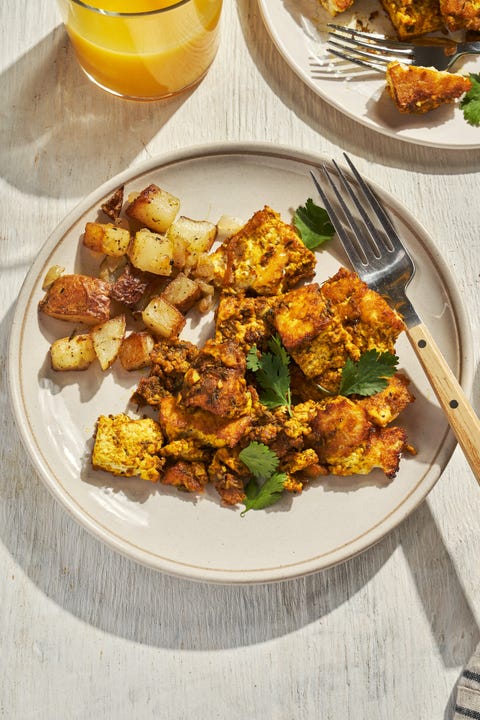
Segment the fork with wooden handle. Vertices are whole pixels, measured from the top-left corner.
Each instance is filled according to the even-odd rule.
[[[338,213],[316,176],[312,173],[313,180],[343,246],[357,274],[375,291],[385,296],[402,315],[406,326],[406,333],[455,435],[476,478],[480,484],[480,421],[459,383],[441,353],[431,334],[419,317],[406,294],[406,288],[415,271],[414,263],[400,239],[387,214],[377,197],[362,178],[348,156],[344,154],[355,180],[351,180],[333,160],[334,170],[323,164],[321,169],[338,202],[344,217]],[[378,221],[384,229],[381,233],[377,227]]]

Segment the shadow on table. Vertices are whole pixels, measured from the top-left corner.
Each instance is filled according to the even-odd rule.
[[[196,650],[218,650],[252,645],[283,636],[320,621],[355,596],[382,568],[401,547],[413,579],[412,591],[418,593],[444,663],[448,667],[463,665],[480,639],[479,629],[427,501],[401,525],[373,548],[341,565],[314,575],[270,585],[231,586],[203,584],[168,576],[141,566],[114,552],[86,532],[54,501],[36,475],[25,453],[16,453],[20,459],[15,464],[5,457],[0,482],[0,507],[3,513],[0,523],[0,538],[16,563],[46,596],[77,618],[105,632],[139,643],[157,647]],[[13,448],[21,442],[13,424],[4,422],[4,432],[8,434],[8,448]],[[5,347],[13,312],[11,308],[0,329],[0,347]],[[8,400],[3,392],[0,401],[1,418],[9,418]],[[368,609],[369,622],[375,619]],[[357,626],[352,618],[352,632]],[[5,372],[5,361],[0,370]]]
[[[130,165],[133,159],[143,152],[150,141],[189,96],[188,92],[176,98],[155,102],[139,102],[123,100],[98,89],[84,74],[77,62],[63,27],[59,26],[0,75],[0,96],[2,100],[2,141],[0,151],[0,175],[20,191],[40,196],[55,192],[57,197],[75,197],[85,195],[106,180]]]
[[[381,154],[376,153],[376,161],[383,164],[391,164],[397,167],[437,174],[455,174],[459,172],[478,172],[480,149],[451,150],[444,148],[425,147],[400,140],[393,137],[386,137],[350,118],[328,103],[303,82],[283,58],[268,34],[256,0],[237,0],[237,11],[247,47],[259,71],[263,76],[266,83],[288,108],[307,125],[319,134],[344,150],[355,153],[361,157],[371,158],[381,140]],[[264,140],[275,142],[276,136],[267,136]],[[292,8],[300,7],[300,2],[290,2]],[[271,124],[266,132],[275,127]]]

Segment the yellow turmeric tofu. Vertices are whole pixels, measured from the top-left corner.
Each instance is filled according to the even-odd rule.
[[[328,329],[332,320],[327,304],[321,294],[319,287],[317,283],[302,286],[283,295],[274,312],[273,323],[281,338],[283,344],[289,352],[310,342],[320,334]]]
[[[158,454],[162,446],[163,438],[161,430],[157,422],[149,418],[133,419],[124,414],[100,416],[97,421],[95,440],[92,456],[92,464],[94,468],[110,472],[115,475],[128,477],[135,476],[154,482],[158,480],[165,461]]]
[[[364,410],[372,423],[380,427],[384,427],[393,422],[406,407],[415,400],[414,395],[409,391],[408,386],[410,382],[408,378],[402,373],[397,373],[388,379],[388,383],[385,389],[375,394],[360,399],[358,403]]]
[[[397,473],[402,452],[407,449],[405,429],[399,428],[378,428],[371,423],[363,407],[349,398],[337,396],[319,404],[317,415],[312,422],[312,445],[317,453],[319,460],[331,474],[344,476],[355,474],[367,474],[376,468],[381,468],[388,478],[392,479]]]
[[[362,354],[368,350],[375,349],[379,352],[393,352],[397,336],[405,327],[400,316],[381,296],[369,289],[356,273],[341,268],[335,275],[319,286],[312,284],[291,291],[283,296],[274,311],[273,322],[286,348],[307,378],[314,378],[318,384],[332,392],[337,389],[342,369],[347,359],[358,360]]]
[[[181,439],[192,439],[212,448],[229,447],[233,449],[240,441],[251,429],[254,423],[254,417],[248,414],[234,419],[223,418],[200,408],[187,408],[173,396],[168,396],[161,399],[159,407],[159,423],[169,441]]]
[[[439,0],[380,0],[389,17],[400,40],[407,40],[413,38],[441,29],[443,25],[443,20],[440,11]]]
[[[277,301],[277,297],[273,296],[266,297],[262,296],[256,297],[245,296],[243,293],[235,294],[221,293],[215,317],[215,341],[219,343],[226,341],[234,341],[245,350],[245,354],[254,344],[260,347],[264,346],[272,331],[272,311]]]
[[[471,88],[471,80],[465,76],[435,69],[402,64],[394,61],[387,66],[386,75],[387,90],[399,112],[406,113],[422,114],[435,109],[444,104],[452,103]]]
[[[469,31],[480,32],[480,0],[440,0],[440,10],[446,26],[449,31],[453,32],[461,29],[465,29]]]
[[[237,292],[245,292],[258,295],[275,295],[286,291],[304,279],[313,277],[316,263],[315,254],[304,245],[293,226],[283,222],[279,214],[266,205],[263,210],[256,212],[248,222],[235,234],[226,240],[209,258],[212,268],[214,285],[223,289],[227,288]]]

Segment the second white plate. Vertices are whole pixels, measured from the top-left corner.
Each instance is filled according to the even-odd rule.
[[[331,58],[326,52],[326,26],[328,22],[354,26],[358,19],[371,30],[392,34],[392,29],[379,0],[356,0],[352,10],[337,16],[334,20],[321,6],[319,0],[258,0],[265,24],[276,46],[288,64],[308,86],[324,100],[345,114],[364,125],[383,134],[408,142],[429,146],[456,149],[480,148],[480,128],[468,125],[459,106],[447,105],[422,115],[407,115],[399,113],[386,93],[384,76],[359,70],[358,66],[350,64],[351,72],[327,73]],[[463,73],[479,72],[480,62],[478,57],[456,66],[455,71]],[[312,64],[319,57],[323,67],[314,68]]]

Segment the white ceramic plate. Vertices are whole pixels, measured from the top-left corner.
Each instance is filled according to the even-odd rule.
[[[116,550],[152,568],[197,580],[228,583],[268,582],[306,574],[338,563],[371,546],[401,521],[420,503],[438,479],[454,448],[454,441],[416,359],[404,337],[397,345],[401,366],[409,373],[417,400],[402,416],[418,455],[404,458],[397,478],[389,484],[380,472],[364,478],[324,478],[315,482],[300,496],[286,498],[273,508],[240,516],[241,509],[222,508],[214,491],[198,497],[136,479],[123,479],[92,471],[88,458],[97,415],[125,411],[140,375],[123,372],[117,364],[105,374],[93,367],[84,372],[59,374],[51,371],[48,356],[50,342],[69,333],[70,325],[37,314],[45,271],[53,264],[61,264],[69,271],[95,271],[85,260],[80,240],[86,221],[96,219],[99,206],[121,184],[126,183],[126,195],[155,181],[182,199],[181,214],[216,221],[225,213],[246,220],[266,203],[290,220],[292,210],[313,195],[309,167],[326,159],[272,146],[255,144],[201,147],[168,155],[123,173],[96,190],[71,213],[46,242],[23,284],[14,316],[9,351],[9,380],[15,417],[26,448],[45,483],[62,505],[89,531]],[[472,383],[472,369],[465,358],[472,357],[465,319],[453,279],[424,230],[403,208],[377,188],[414,256],[419,269],[411,287],[411,297],[467,391]],[[321,282],[348,262],[334,239],[318,255],[318,278]],[[189,338],[205,337],[211,327],[209,318],[198,325],[191,324],[184,333]]]
[[[384,76],[360,68],[351,64],[338,64],[326,51],[326,24],[333,21],[338,24],[355,26],[359,18],[363,26],[381,33],[392,34],[392,27],[378,0],[356,0],[352,10],[337,16],[334,20],[321,6],[319,0],[259,0],[259,5],[267,28],[276,46],[288,64],[309,87],[326,101],[348,116],[372,129],[407,142],[430,146],[457,149],[475,148],[480,146],[480,128],[468,125],[459,106],[447,105],[424,115],[414,116],[399,113],[386,93]],[[480,61],[478,57],[456,64],[454,71],[464,73],[479,71]],[[314,68],[311,61],[317,57],[322,67]]]

